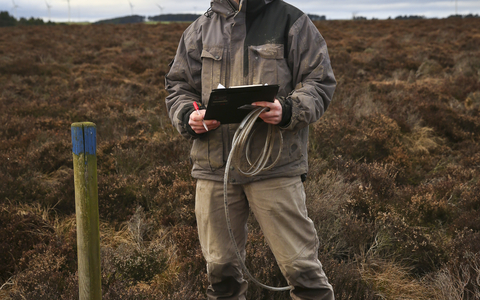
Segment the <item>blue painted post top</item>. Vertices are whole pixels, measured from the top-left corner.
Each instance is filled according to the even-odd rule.
[[[96,155],[96,124],[89,122],[82,122],[78,123],[74,123],[71,125],[72,145],[72,150],[74,154],[78,155],[82,154],[87,155],[87,154],[92,155]]]

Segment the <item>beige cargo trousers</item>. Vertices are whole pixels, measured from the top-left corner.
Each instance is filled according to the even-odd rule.
[[[333,290],[328,281],[318,257],[318,237],[312,221],[307,214],[304,188],[300,176],[268,179],[241,185],[229,185],[228,194],[229,212],[233,231],[240,252],[245,260],[245,247],[247,236],[247,220],[250,208],[258,222],[283,274],[290,285],[295,287],[290,293],[293,300],[320,299],[334,299]],[[198,179],[197,184],[195,209],[200,242],[204,256],[207,262],[207,271],[210,285],[207,291],[208,299],[246,299],[247,282],[243,278],[241,267],[238,262],[227,228],[224,210],[223,182]]]

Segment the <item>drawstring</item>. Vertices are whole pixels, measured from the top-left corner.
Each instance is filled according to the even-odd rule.
[[[207,8],[209,9],[203,14],[208,18],[212,18],[210,17],[215,13],[213,12],[211,7]]]
[[[208,18],[211,18],[214,13],[215,13],[212,9],[212,7],[209,7],[207,11],[203,14]],[[232,11],[230,14],[232,13],[237,14],[239,12],[232,3],[228,0],[226,0],[226,1],[230,7]]]

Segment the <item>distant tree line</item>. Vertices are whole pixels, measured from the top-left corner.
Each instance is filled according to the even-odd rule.
[[[394,18],[397,20],[410,20],[421,19],[425,19],[425,17],[423,16],[414,15],[406,16],[408,15],[402,16],[401,15]],[[480,17],[478,14],[472,15],[474,14],[462,15],[456,14],[458,15],[451,15],[447,18],[478,18]],[[391,19],[390,17],[389,19]]]
[[[145,16],[136,15],[132,15],[130,16],[120,17],[111,19],[101,20],[93,23],[96,24],[126,24],[139,23],[143,23],[145,20]]]
[[[0,27],[22,25],[34,25],[57,24],[52,22],[45,22],[41,19],[32,18],[28,19],[22,18],[18,20],[5,11],[1,11],[0,14]],[[165,14],[149,17],[147,18],[151,21],[168,22],[192,22],[202,15],[199,14]],[[127,16],[102,20],[92,23],[95,24],[123,24],[142,23],[146,21],[147,19],[145,16],[135,15]],[[313,21],[319,21],[326,20],[326,17],[312,14],[309,14],[310,19]]]
[[[196,19],[202,15],[198,14],[163,14],[161,15],[154,16],[147,18],[151,21],[161,21],[180,22],[192,22],[196,20]],[[327,19],[325,18],[327,17],[318,15],[312,14],[308,14],[308,15],[312,21],[322,21]]]
[[[322,15],[308,14],[308,17],[313,21],[324,21],[326,20],[326,16],[324,15]]]
[[[202,15],[198,14],[163,14],[161,15],[154,16],[147,18],[151,21],[170,22],[192,22],[196,20],[196,19]]]
[[[393,19],[398,20],[417,20],[426,19],[426,17],[425,16],[413,15],[400,15],[396,17]],[[480,17],[478,14],[474,15],[473,14],[470,14],[466,15],[452,15],[447,18],[478,18]],[[353,16],[352,19],[355,20],[367,20],[367,18],[363,16]],[[377,20],[376,18],[372,18],[372,20]],[[390,20],[393,18],[389,17],[388,20]]]
[[[55,23],[48,21],[50,22],[44,22],[43,19],[38,18],[34,18],[32,17],[28,19],[24,18],[23,17],[18,20],[14,17],[10,15],[7,11],[3,11],[1,12],[0,13],[0,27],[14,26],[21,25],[52,25]]]
[[[408,15],[402,16],[401,15],[394,18],[397,20],[414,20],[425,19],[425,17],[424,16],[414,15],[406,16]]]
[[[476,14],[475,15],[471,14],[466,15],[462,15],[456,14],[458,15],[451,15],[447,18],[480,18],[480,15]]]
[[[92,24],[123,24],[142,23],[147,20],[161,22],[192,22],[202,15],[199,14],[164,14],[160,15],[148,17],[137,15],[128,16],[109,19],[98,21]],[[50,25],[59,24],[50,21],[45,23],[43,19],[30,17],[29,19],[23,18],[18,20],[13,16],[12,16],[6,11],[0,11],[0,27],[23,25]],[[425,17],[416,15],[404,16],[398,16],[394,18],[397,20],[406,20],[425,19]],[[326,15],[307,14],[312,21],[322,21],[326,20]],[[469,14],[467,15],[452,15],[447,18],[479,18],[479,14]],[[363,16],[353,16],[353,20],[367,20],[367,18]],[[387,18],[391,20],[391,17]],[[374,17],[372,20],[376,20]]]
[[[367,18],[363,16],[353,16],[352,19],[357,21],[360,20],[367,20]]]

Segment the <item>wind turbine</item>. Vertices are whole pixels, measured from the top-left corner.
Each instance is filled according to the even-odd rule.
[[[156,4],[159,9],[160,9],[161,13],[162,15],[163,13],[163,11],[164,7],[163,7],[158,4]]]
[[[458,0],[455,0],[455,15],[458,15]]]
[[[352,20],[356,20],[356,17],[358,13],[358,11],[353,11],[352,14]]]
[[[70,17],[70,0],[64,0],[67,1],[68,5],[68,22],[70,23],[71,18]]]
[[[130,2],[132,1],[128,1],[130,6],[131,12],[132,17],[133,15],[133,7],[134,7],[132,3]]]
[[[52,6],[45,0],[45,3],[47,7],[48,13],[49,23],[51,20],[51,12],[50,10]]]
[[[16,4],[14,0],[12,0],[13,5],[12,9],[13,7],[13,14],[15,19],[17,19],[16,14],[16,10],[19,6]]]

